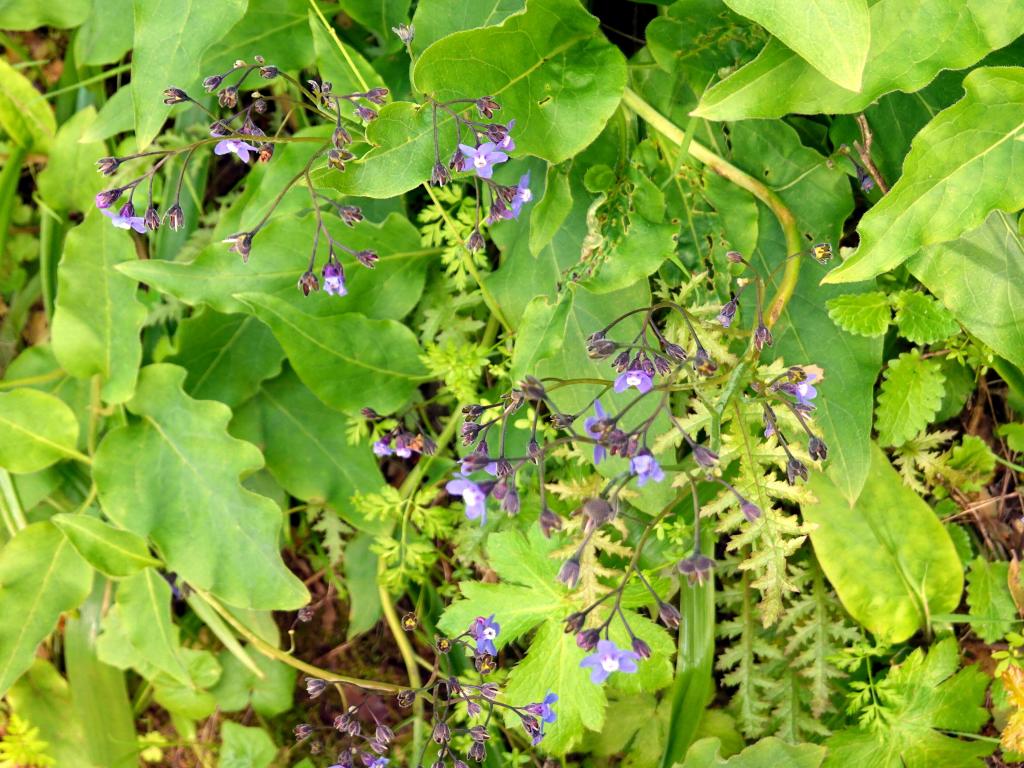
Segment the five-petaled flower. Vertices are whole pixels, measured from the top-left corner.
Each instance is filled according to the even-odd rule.
[[[554,711],[552,705],[558,701],[558,695],[549,691],[542,702],[530,704],[524,708],[527,712],[536,716],[540,719],[540,731],[532,737],[532,743],[535,745],[539,744],[544,735],[544,725],[554,723],[557,719],[557,715]]]
[[[634,673],[638,670],[636,662],[639,658],[638,653],[618,648],[611,640],[600,640],[594,653],[586,657],[580,662],[580,667],[591,667],[591,682],[595,684],[601,684],[614,672]]]
[[[214,154],[219,155],[224,155],[234,153],[244,162],[249,163],[249,152],[258,153],[260,149],[240,139],[226,139],[217,143],[214,148]]]
[[[620,393],[631,387],[634,387],[642,394],[646,393],[652,389],[652,377],[640,368],[632,368],[620,374],[616,379],[614,385],[614,390]]]
[[[608,415],[600,404],[599,400],[595,400],[594,404],[596,416],[587,418],[584,423],[584,427],[587,435],[598,441],[602,436],[602,431],[597,429],[597,425],[607,419]],[[594,445],[593,457],[594,463],[598,464],[606,457],[607,453],[606,447],[598,443]]]
[[[648,449],[644,449],[632,457],[630,465],[631,472],[637,476],[637,486],[644,486],[649,479],[655,482],[661,482],[665,477],[664,472],[655,458]]]
[[[108,208],[104,208],[100,211],[110,218],[112,223],[115,227],[127,230],[131,229],[139,233],[144,233],[146,230],[144,217],[130,215],[126,215],[124,210],[118,213],[113,212]]]
[[[494,642],[500,631],[500,625],[494,621],[496,614],[491,614],[490,618],[477,617],[471,626],[470,633],[476,641],[476,651],[479,653],[485,653],[495,657],[498,654]]]
[[[812,382],[817,379],[817,374],[809,372],[804,380],[795,385],[793,389],[793,393],[796,399],[799,404],[812,409],[814,405],[811,401],[816,397],[817,391]]]
[[[465,512],[467,519],[474,520],[479,518],[482,525],[486,523],[486,505],[487,491],[479,485],[463,475],[459,475],[446,484],[446,490],[450,495],[461,496],[465,506]]]
[[[485,179],[490,179],[493,174],[493,166],[508,160],[508,156],[505,152],[498,149],[496,144],[492,142],[485,142],[476,147],[464,144],[459,144],[459,148],[464,158],[463,167],[474,169],[479,177]]]

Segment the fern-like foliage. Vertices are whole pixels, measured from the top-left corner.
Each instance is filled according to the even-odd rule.
[[[48,752],[49,744],[40,737],[38,729],[13,712],[6,725],[3,737],[0,741],[0,768],[46,768],[57,764]]]

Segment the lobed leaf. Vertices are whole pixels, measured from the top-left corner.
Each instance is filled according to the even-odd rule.
[[[884,373],[876,413],[876,424],[881,445],[901,445],[921,432],[933,419],[941,406],[945,379],[937,360],[922,358],[919,350],[914,349],[891,361]]]

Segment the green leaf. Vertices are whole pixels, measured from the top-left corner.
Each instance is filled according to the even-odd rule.
[[[985,642],[991,644],[999,642],[1004,636],[1013,629],[1019,617],[1017,608],[1009,589],[1009,563],[1004,561],[990,562],[979,556],[970,563],[967,578],[967,601],[972,619],[971,626],[972,631]]]
[[[171,607],[171,587],[153,568],[147,568],[120,582],[116,594],[116,605],[125,637],[148,664],[165,673],[183,685],[190,686],[192,681],[186,660],[182,655],[177,626],[172,622]]]
[[[303,37],[308,25],[309,3],[305,0],[248,0],[245,16],[205,53],[202,72],[224,72],[232,62],[239,59],[248,60],[256,54],[261,55],[270,63],[286,71],[306,69],[314,62],[314,50],[312,44]]]
[[[926,246],[953,240],[979,226],[994,209],[1016,210],[1024,206],[1024,182],[1016,173],[1007,175],[1006,169],[1024,164],[1024,142],[1015,140],[1024,126],[1024,67],[992,67],[974,70],[963,80],[965,98],[940,113],[918,133],[904,162],[903,174],[890,191],[864,215],[858,226],[860,244],[856,251],[826,277],[826,282],[849,282],[867,279],[898,266]],[[1024,18],[1024,5],[1019,11]]]
[[[215,657],[210,651],[182,648],[181,652],[188,662],[188,668],[191,679],[190,684],[182,684],[162,674],[153,677],[154,701],[172,714],[194,720],[204,719],[216,710],[216,700],[207,690],[216,683],[221,671]]]
[[[393,43],[397,45],[399,41],[396,35],[392,32],[392,28],[402,23],[409,23],[409,9],[411,0],[347,0],[344,9],[345,13],[350,16],[361,25],[374,33],[382,46],[387,48]],[[415,32],[420,33],[418,27]]]
[[[997,434],[1005,439],[1011,451],[1018,453],[1024,453],[1024,423],[1012,423],[1000,425],[996,430]]]
[[[1011,217],[1001,212],[993,212],[981,226],[954,241],[926,248],[909,263],[911,271],[942,303],[968,331],[1019,368],[1024,368],[1024,250],[1024,244]]]
[[[919,350],[915,349],[901,354],[897,359],[890,361],[884,373],[876,413],[876,426],[878,430],[880,443],[887,446],[901,445],[917,435],[933,420],[941,405],[944,392],[944,378],[938,360],[922,358]]]
[[[70,232],[58,270],[58,288],[53,326],[52,350],[63,368],[80,379],[99,374],[102,378],[101,395],[107,403],[122,403],[132,396],[143,351],[139,335],[146,316],[145,307],[136,299],[137,285],[114,268],[120,264],[137,260],[130,236],[114,227],[96,209],[87,215],[84,223]]]
[[[930,82],[944,69],[961,69],[973,65],[990,52],[1008,44],[1024,32],[1024,7],[1014,3],[989,3],[967,6],[958,0],[921,0],[908,7],[902,0],[879,0],[870,7],[870,46],[860,91],[851,91],[833,83],[782,43],[771,40],[757,58],[706,92],[694,114],[711,120],[734,120],[748,118],[775,118],[788,114],[857,113],[881,96],[892,91],[915,92]]]
[[[285,713],[292,707],[297,673],[295,669],[281,662],[267,657],[260,653],[251,653],[252,660],[265,676],[261,679],[244,667],[240,661],[228,651],[223,651],[217,656],[222,669],[222,674],[215,687],[210,691],[216,699],[218,708],[226,712],[241,712],[251,705],[255,712],[265,717],[273,717]]]
[[[82,722],[74,716],[72,694],[68,683],[50,663],[42,658],[36,658],[28,671],[8,690],[7,699],[12,711],[39,729],[39,734],[49,746],[47,752],[58,762],[54,763],[61,768],[96,768],[97,764],[91,760],[87,748],[87,741]]]
[[[262,727],[248,727],[226,720],[221,727],[222,743],[217,768],[267,768],[276,756],[277,748],[270,736]]]
[[[298,375],[320,400],[335,409],[354,414],[366,406],[383,413],[395,412],[407,402],[426,372],[419,358],[419,348],[415,335],[405,326],[390,320],[370,320],[358,314],[349,313],[333,316],[329,321],[301,312],[282,299],[270,295],[246,293],[236,297],[247,302],[260,319],[270,326]]]
[[[64,0],[58,3],[43,2],[38,0],[31,2],[20,0],[3,0],[0,4],[0,29],[9,30],[31,30],[42,27],[52,27],[58,29],[69,29],[79,26],[90,15],[90,0]]]
[[[430,45],[455,32],[497,25],[511,15],[522,11],[525,5],[525,0],[463,0],[457,3],[452,3],[448,0],[420,0],[417,5],[413,19],[415,35],[411,45],[414,52],[417,56]]]
[[[88,595],[92,585],[93,571],[56,527],[48,522],[39,522],[22,529],[0,549],[0,614],[8,618],[0,623],[0,695],[5,694],[13,683],[31,666],[37,647],[55,627],[62,613],[76,609]]]
[[[934,299],[918,291],[906,290],[895,295],[896,323],[902,336],[914,343],[920,345],[932,344],[947,338],[958,332],[960,328],[950,313]]]
[[[255,397],[238,412],[232,425],[232,433],[262,447],[268,469],[291,496],[315,504],[329,503],[332,511],[354,526],[375,533],[382,533],[382,522],[367,522],[349,501],[355,492],[368,493],[378,490],[384,481],[367,443],[351,445],[346,438],[346,418],[326,406],[306,388],[293,371],[288,370],[276,379],[265,383]]]
[[[66,122],[61,125],[51,146],[47,165],[39,175],[37,181],[39,193],[47,205],[58,211],[87,210],[92,206],[94,195],[105,187],[104,177],[96,172],[95,160],[106,152],[102,144],[82,141],[83,134],[96,119],[95,107],[89,106],[77,112]]]
[[[134,38],[130,84],[134,102],[136,140],[140,151],[145,149],[159,133],[171,109],[162,102],[162,91],[173,86],[187,90],[197,88],[201,77],[200,66],[205,52],[223,37],[224,31],[240,21],[246,9],[246,0],[225,0],[215,3],[198,3],[191,0],[134,0]]]
[[[518,326],[509,377],[514,381],[519,381],[528,374],[532,375],[539,363],[558,353],[562,348],[565,338],[567,322],[570,310],[574,303],[571,295],[563,295],[553,306],[547,296],[537,296],[528,304]]]
[[[79,455],[75,449],[78,435],[78,422],[70,408],[55,396],[35,390],[18,389],[8,392],[0,392],[0,466],[14,473],[27,473],[37,471],[69,457]]]
[[[325,221],[333,237],[354,250],[373,248],[381,256],[374,270],[366,269],[345,253],[340,254],[347,276],[348,295],[340,299],[321,291],[306,297],[295,286],[306,265],[306,254],[296,255],[295,243],[308,241],[315,226],[313,215],[275,219],[255,238],[250,262],[244,263],[222,243],[206,246],[192,262],[134,261],[119,266],[120,271],[134,279],[171,294],[191,305],[206,303],[221,313],[246,312],[249,308],[235,298],[235,294],[248,292],[271,294],[306,312],[320,316],[356,311],[376,319],[399,319],[413,309],[422,293],[429,257],[439,250],[422,247],[416,228],[403,216],[392,214],[380,223],[364,221],[350,229],[334,218]]]
[[[557,165],[549,165],[546,177],[544,194],[531,213],[530,220],[529,248],[532,255],[536,257],[542,249],[549,244],[573,208],[573,198],[568,170]]]
[[[284,354],[267,326],[251,315],[225,315],[210,309],[204,309],[180,323],[175,339],[176,352],[163,361],[184,367],[188,372],[184,389],[190,397],[202,400],[210,399],[217,400],[231,407],[236,407],[250,398],[258,391],[261,382],[280,373]]]
[[[378,557],[372,550],[375,540],[373,536],[361,532],[347,542],[344,553],[345,582],[349,595],[349,617],[346,638],[350,640],[374,627],[382,616],[382,606],[377,584]]]
[[[383,87],[385,82],[358,50],[342,42],[333,29],[327,30],[315,13],[309,9],[308,17],[316,58],[316,65],[321,79],[331,82],[335,93],[365,92],[374,87]],[[381,0],[377,7],[395,0]]]
[[[150,555],[145,540],[130,531],[118,529],[88,514],[74,514],[60,513],[50,519],[66,536],[78,552],[90,565],[111,578],[127,578],[148,567],[157,567],[162,564]]]
[[[810,535],[818,561],[850,616],[889,644],[904,641],[925,624],[929,615],[950,612],[958,605],[963,585],[962,567],[950,536],[927,504],[903,482],[878,446],[872,449],[870,472],[859,497],[849,500],[831,480],[815,472],[808,483],[819,503],[802,505],[804,519],[813,525]]]
[[[50,106],[42,94],[33,87],[32,83],[5,60],[0,60],[0,130],[7,134],[14,143],[27,149],[36,148],[45,149],[56,132],[56,121]]]
[[[719,766],[731,768],[773,768],[777,766],[786,766],[786,768],[818,768],[825,758],[826,753],[825,748],[814,744],[789,744],[774,736],[770,736],[760,740],[727,759],[720,756],[721,741],[717,738],[703,738],[693,744],[687,752],[686,757],[680,768],[718,768]]]
[[[158,363],[142,369],[137,393],[127,406],[140,420],[113,430],[105,436],[94,459],[94,477],[105,514],[121,526],[152,539],[170,570],[177,572],[182,579],[237,606],[258,609],[297,609],[309,599],[304,586],[285,566],[280,556],[278,541],[282,521],[280,511],[271,500],[242,488],[238,478],[262,467],[262,457],[253,445],[226,435],[230,410],[217,402],[191,400],[181,389],[187,372],[175,366]]]
[[[793,0],[768,4],[754,0],[726,0],[726,4],[734,11],[757,22],[819,72],[838,86],[853,91],[860,91],[871,38],[871,18],[866,0],[839,0],[808,2]]]
[[[79,66],[99,66],[119,61],[132,48],[134,24],[133,0],[86,0],[85,5],[89,8],[85,21],[74,36],[74,61]],[[58,4],[45,4],[50,7]]]
[[[872,337],[884,335],[892,319],[892,311],[888,295],[880,291],[838,296],[827,301],[828,314],[834,323],[847,332],[861,336]]]
[[[956,766],[960,768],[983,768],[985,762],[982,758],[990,754],[996,745],[987,741],[958,739],[941,731],[970,734],[977,733],[990,717],[983,705],[989,677],[973,665],[958,671],[959,653],[955,637],[948,637],[932,645],[926,657],[922,649],[916,649],[901,663],[893,667],[886,681],[892,705],[886,717],[878,722],[876,728],[851,728],[836,732],[826,743],[828,754],[824,768],[846,768],[850,766],[869,766],[873,768],[931,768],[935,766]]]

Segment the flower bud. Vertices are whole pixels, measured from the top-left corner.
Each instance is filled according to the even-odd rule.
[[[110,157],[105,157],[98,160],[97,164],[99,172],[104,175],[109,176],[113,175],[118,169],[121,162],[120,158]]]
[[[180,205],[176,203],[167,211],[167,216],[168,224],[172,230],[177,231],[181,230],[183,228],[185,221],[184,213]]]
[[[794,485],[798,477],[806,481],[808,477],[808,472],[806,466],[800,461],[792,456],[787,463],[787,480],[790,485]]]
[[[171,87],[172,88],[165,89],[163,102],[167,105],[172,105],[186,102],[190,100],[186,93],[179,88]]]
[[[305,681],[305,685],[308,696],[314,699],[320,696],[326,688],[327,684],[325,680],[311,677],[307,677]]]
[[[571,589],[575,588],[580,578],[580,560],[575,554],[563,563],[558,575],[558,580],[565,584]]]
[[[474,742],[468,751],[468,757],[475,762],[483,762],[486,758],[486,745],[482,742]]]
[[[415,613],[409,612],[404,615],[401,620],[401,625],[404,631],[410,632],[416,629],[418,625],[418,620]]]
[[[562,524],[561,518],[546,506],[542,512],[539,519],[539,524],[543,534],[546,538],[550,538],[552,532],[561,530]]]
[[[591,650],[595,648],[600,639],[600,630],[593,628],[579,632],[576,636],[576,643],[578,647],[584,650]]]
[[[827,447],[824,441],[820,437],[814,436],[809,439],[808,448],[809,454],[811,458],[817,461],[824,461],[827,457]]]
[[[144,217],[144,223],[147,229],[154,231],[160,226],[160,217],[155,207],[151,205],[146,210]]]
[[[650,659],[652,652],[650,646],[640,638],[633,636],[631,645],[633,652],[640,656],[643,659]]]
[[[668,628],[673,629],[679,627],[681,616],[679,610],[674,606],[664,601],[660,601],[658,606],[659,610],[659,618]]]
[[[396,695],[397,702],[400,707],[406,708],[411,707],[416,697],[416,692],[409,689],[404,689],[399,691]]]
[[[102,191],[95,196],[95,204],[98,209],[108,209],[120,198],[123,192],[123,188],[116,188],[108,190]]]
[[[474,230],[466,241],[466,247],[470,252],[474,252],[482,250],[486,244],[483,236],[478,229],[474,229]]]
[[[745,518],[752,523],[759,519],[763,511],[755,504],[745,498],[741,504],[741,510]]]
[[[435,725],[432,734],[432,739],[439,744],[447,744],[451,739],[451,732],[449,726],[443,720]]]

